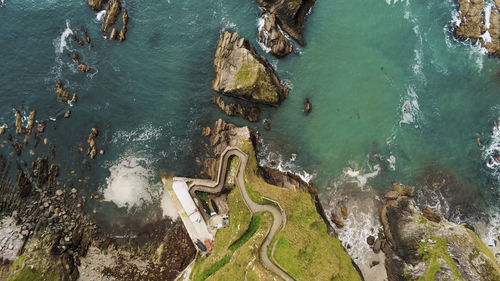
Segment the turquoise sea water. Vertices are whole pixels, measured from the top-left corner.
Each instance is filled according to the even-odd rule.
[[[50,121],[46,136],[56,148],[56,161],[62,165],[60,180],[90,193],[102,192],[120,206],[160,200],[158,172],[163,169],[182,176],[192,176],[199,172],[195,157],[203,154],[200,129],[221,117],[240,125],[249,125],[261,132],[260,160],[264,164],[278,166],[301,174],[316,184],[324,197],[348,182],[356,188],[382,194],[396,181],[415,186],[418,191],[444,173],[453,184],[451,191],[443,195],[448,203],[447,216],[456,220],[467,220],[478,216],[492,224],[498,211],[500,168],[486,163],[499,152],[500,134],[495,127],[500,115],[500,67],[498,59],[481,54],[480,49],[454,39],[451,30],[457,4],[453,1],[418,2],[414,1],[317,1],[307,21],[305,47],[296,46],[295,53],[279,60],[265,53],[257,43],[259,11],[257,4],[252,0],[180,1],[122,1],[130,16],[128,39],[123,43],[103,39],[96,13],[87,7],[86,1],[5,1],[0,8],[0,123],[8,123],[10,132],[14,126],[14,107],[26,114],[37,108],[37,121],[57,118],[57,130],[53,130]],[[211,60],[222,29],[234,30],[253,42],[259,52],[267,57],[276,68],[278,75],[291,86],[290,96],[278,109],[262,106],[263,116],[271,121],[272,131],[264,131],[262,123],[250,124],[241,119],[226,117],[209,101],[214,94],[210,89],[214,73]],[[89,208],[97,208],[98,217],[125,225],[135,215],[108,202],[101,205],[91,202]],[[101,133],[96,142],[106,153],[91,161],[77,149],[80,142],[84,145],[91,127],[97,127]],[[70,91],[79,93],[79,102],[72,106],[59,102],[53,84],[60,79]],[[33,140],[20,159],[25,161],[50,152],[50,146],[41,145],[34,149]],[[83,39],[82,28],[89,29],[93,46],[78,47],[67,34],[71,31]],[[73,51],[79,52],[82,60],[95,69],[88,74],[79,73],[69,55]],[[302,112],[304,98],[312,100],[313,112],[306,117]],[[61,117],[70,108],[73,115],[67,120]],[[8,154],[12,151],[7,145],[0,152]],[[476,143],[477,136],[485,145],[482,149]],[[73,169],[78,176],[70,176]],[[455,201],[450,194],[461,199]]]

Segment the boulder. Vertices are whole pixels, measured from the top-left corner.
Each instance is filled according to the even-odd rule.
[[[69,110],[67,110],[64,115],[64,118],[69,118],[71,115],[71,111]]]
[[[347,209],[348,208],[344,205],[341,205],[340,208],[341,213],[344,220],[346,220],[348,216]]]
[[[211,130],[210,126],[207,126],[202,129],[202,134],[201,132],[202,136],[204,136],[205,137],[210,135]]]
[[[282,85],[269,62],[258,54],[253,46],[245,39],[241,37],[236,33],[225,31],[221,36],[215,53],[214,64],[216,76],[212,84],[212,89],[220,93],[254,102],[277,106],[288,96],[288,86]]]
[[[260,114],[260,110],[256,107],[246,107],[239,104],[229,104],[224,101],[220,96],[213,96],[212,103],[216,105],[224,112],[229,116],[240,116],[246,119],[251,122],[258,122]]]
[[[121,11],[121,4],[119,0],[109,0],[106,7],[106,15],[103,22],[102,27],[102,32],[106,35],[109,29],[109,28],[115,24],[119,15]]]
[[[3,135],[5,132],[7,127],[7,123],[6,125],[5,123],[1,125],[0,128],[0,135]]]
[[[370,236],[367,237],[367,244],[371,246],[374,245],[375,241],[375,237],[370,235]]]

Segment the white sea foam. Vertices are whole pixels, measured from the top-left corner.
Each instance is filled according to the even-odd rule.
[[[370,171],[366,172],[362,170],[357,170],[350,167],[344,168],[343,172],[341,176],[341,179],[343,182],[356,183],[358,187],[359,187],[363,190],[366,186],[368,180],[374,178],[380,173],[381,169],[380,165],[377,164],[372,167],[369,166],[369,170]]]
[[[98,21],[102,21],[106,14],[106,10],[103,10],[99,11],[96,15],[96,20]]]
[[[0,0],[0,7],[3,7],[5,3],[5,0]]]
[[[163,191],[163,193],[161,199],[161,207],[163,212],[163,216],[165,217],[169,217],[174,220],[178,218],[178,213],[170,196],[168,192],[167,191]]]
[[[266,44],[269,37],[269,32],[264,29],[265,21],[269,14],[265,13],[262,16],[257,19],[257,21],[258,33],[261,34],[262,32],[264,39],[262,43],[258,38],[256,40],[259,45],[262,49],[264,51],[268,54],[271,50]]]
[[[68,49],[67,44],[67,40],[69,36],[73,34],[73,32],[70,27],[69,22],[70,24],[69,20],[66,20],[66,28],[61,35],[59,39],[59,42],[56,43],[56,50],[59,54],[63,53],[64,49]]]
[[[389,164],[389,168],[390,170],[395,171],[396,169],[396,165],[395,167],[396,162],[396,158],[395,156],[391,154],[387,160],[387,161]]]
[[[128,207],[126,208],[141,207],[146,202],[150,202],[152,198],[149,190],[150,188],[150,184],[149,180],[152,176],[152,172],[146,168],[147,164],[147,160],[143,158],[139,158],[134,156],[130,156],[120,160],[109,168],[110,175],[106,180],[106,186],[103,190],[104,200],[113,202],[119,207]]]
[[[366,253],[371,252],[369,245],[365,242],[368,236],[373,236],[377,237],[378,230],[381,226],[378,217],[378,211],[380,207],[380,201],[371,187],[367,185],[367,180],[376,176],[381,168],[377,165],[368,173],[354,170],[351,167],[345,168],[343,172],[327,190],[321,197],[321,203],[327,215],[333,212],[340,216],[340,205],[346,206],[348,212],[348,216],[344,223],[344,228],[336,228],[332,221],[331,225],[335,228],[339,238],[349,254],[358,265],[367,265],[372,261]]]
[[[137,142],[154,141],[159,139],[162,135],[163,128],[159,127],[155,127],[151,124],[147,124],[132,130],[128,131],[120,130],[114,133],[113,136],[112,143],[121,142]]]
[[[486,163],[486,165],[491,171],[493,176],[500,182],[500,128],[499,124],[500,120],[493,126],[491,135],[488,144],[483,147],[482,155],[483,159]]]
[[[418,102],[418,96],[412,86],[407,87],[407,92],[405,97],[403,97],[402,107],[401,110],[402,118],[399,123],[400,125],[403,124],[415,124],[415,127],[418,127],[417,119],[419,116],[420,112],[420,108]]]
[[[268,151],[270,150],[268,146],[264,144],[262,140],[259,140],[260,144],[260,147],[258,155],[259,157],[259,165],[265,167],[270,167],[278,170],[282,172],[289,172],[295,174],[301,178],[305,182],[309,183],[316,174],[310,173],[300,169],[295,163],[297,155],[295,154],[291,154],[289,160],[284,160],[282,155],[274,151]]]
[[[500,230],[500,210],[496,209],[491,209],[490,212],[488,221],[486,222],[482,220],[477,221],[474,225],[475,231],[483,242],[488,246],[496,258],[498,263],[500,263],[500,242],[499,238]]]

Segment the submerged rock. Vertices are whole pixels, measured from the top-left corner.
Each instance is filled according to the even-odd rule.
[[[400,188],[396,193],[400,194],[394,199],[390,198],[380,211],[380,217],[388,243],[381,246],[386,255],[386,267],[388,271],[389,280],[416,280],[420,278],[427,280],[465,280],[469,281],[476,280],[500,280],[500,268],[491,252],[475,233],[464,227],[440,218],[438,223],[436,212],[431,217],[431,221],[419,213],[414,201]]]
[[[102,32],[106,35],[109,29],[109,28],[115,24],[119,15],[121,11],[121,4],[119,0],[109,0],[107,4],[105,18],[102,25]]]
[[[276,16],[276,21],[283,30],[301,45],[305,44],[303,37],[305,20],[307,15],[314,4],[316,0],[287,0],[279,1],[257,0],[258,4],[268,12]]]
[[[281,84],[272,67],[266,59],[262,57],[256,52],[254,47],[245,39],[241,37],[236,33],[226,31],[221,35],[215,55],[214,64],[216,75],[212,85],[212,89],[221,93],[255,102],[278,106],[288,95],[288,87]]]
[[[229,116],[240,116],[246,119],[251,122],[257,122],[259,118],[260,114],[260,110],[256,107],[246,107],[239,104],[229,104],[225,103],[223,99],[219,96],[214,96],[212,100],[212,103],[216,105]]]
[[[292,52],[293,46],[284,35],[276,22],[276,18],[275,14],[271,14],[266,17],[264,27],[259,33],[259,41],[271,49],[272,54],[278,57],[283,57],[287,55]]]

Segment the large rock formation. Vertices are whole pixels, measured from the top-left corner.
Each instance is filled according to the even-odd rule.
[[[383,226],[386,240],[382,240],[381,246],[386,255],[386,267],[388,272],[389,280],[416,280],[420,278],[427,280],[485,280],[489,281],[500,280],[500,269],[492,254],[475,233],[461,225],[454,224],[441,217],[434,211],[426,210],[425,216],[421,215],[412,198],[413,194],[409,186],[395,185],[394,190],[385,195],[387,201],[380,211],[380,218]]]
[[[305,44],[303,37],[305,19],[309,11],[314,4],[316,0],[284,0],[280,1],[274,0],[257,0],[258,4],[270,14],[276,16],[276,23],[288,34],[301,45]]]
[[[479,40],[481,46],[485,47],[489,54],[500,56],[500,14],[498,10],[500,9],[500,1],[496,0],[494,5],[491,3],[487,3],[483,0],[459,0],[459,23],[455,31],[455,33],[458,38],[463,40],[470,39],[473,44],[476,44]],[[490,9],[490,13],[484,12]],[[491,6],[487,8],[486,4]]]
[[[119,0],[109,0],[107,4],[106,11],[106,15],[102,25],[102,33],[107,34],[109,28],[115,24],[119,15],[121,11],[121,4]]]
[[[245,39],[241,37],[236,33],[225,31],[221,36],[215,55],[214,64],[216,75],[212,85],[212,89],[221,93],[255,102],[277,106],[288,96],[288,87],[281,84],[272,67],[266,59],[262,57],[256,52],[254,47]]]
[[[213,96],[212,103],[216,105],[229,116],[240,116],[246,119],[251,122],[258,122],[260,114],[260,110],[256,107],[246,107],[239,104],[235,104],[227,103],[219,96]]]
[[[276,16],[273,14],[266,16],[263,28],[259,32],[259,41],[261,42],[269,48],[272,54],[278,57],[283,57],[287,55],[292,52],[293,48],[292,44],[288,40],[282,32],[278,26],[276,22]]]

